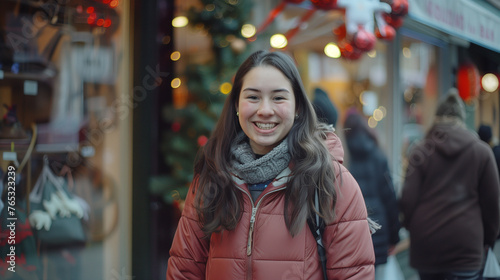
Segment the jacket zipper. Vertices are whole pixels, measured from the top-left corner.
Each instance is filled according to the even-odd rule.
[[[251,249],[253,238],[253,234],[255,219],[257,208],[255,207],[252,208],[252,213],[250,221],[250,226],[248,239],[247,244],[247,256],[250,256],[251,254]]]
[[[253,232],[256,219],[256,214],[259,207],[265,196],[266,196],[272,193],[285,189],[287,187],[282,187],[271,191],[265,194],[261,198],[257,204],[258,205],[254,206],[254,203],[251,197],[248,193],[238,186],[236,187],[241,190],[249,197],[251,202],[252,202],[252,212],[250,220],[250,225],[247,244],[247,256],[251,256],[252,252]]]

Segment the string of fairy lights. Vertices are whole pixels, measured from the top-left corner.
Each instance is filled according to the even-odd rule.
[[[255,36],[258,28],[252,24],[248,23],[243,25],[240,32],[243,38],[251,42],[256,40]],[[285,35],[277,33],[270,37],[270,45],[272,48],[281,49],[286,47],[288,43]],[[329,43],[325,48],[325,54],[330,57],[340,57],[340,49],[333,43]],[[184,16],[176,16],[172,21],[172,26],[175,28],[181,28],[187,26],[189,22],[188,18]],[[222,84],[221,84],[219,89],[221,93],[228,94],[231,90],[231,84],[227,82]],[[172,61],[178,61],[182,54],[178,51],[174,51],[170,57]],[[172,88],[177,88],[181,86],[181,80],[178,78],[174,78],[171,82]]]
[[[481,77],[481,87],[485,92],[490,93],[497,91],[499,88],[499,74],[487,73]],[[284,49],[288,44],[287,36],[281,33],[277,33],[270,36],[269,42],[271,47],[277,49]],[[242,25],[240,33],[249,43],[255,41],[258,30],[253,24],[249,23]],[[386,116],[387,110],[383,106],[374,109],[367,123],[372,127],[374,127]],[[337,59],[343,56],[337,42],[328,42],[324,48],[324,54],[328,57]],[[175,28],[181,28],[187,26],[189,22],[188,18],[184,16],[177,16],[172,21],[172,26]],[[229,94],[232,88],[232,84],[228,82],[223,82],[218,89],[222,94]],[[176,77],[171,80],[171,87],[175,89],[180,87],[182,82],[180,78]],[[181,54],[179,51],[175,51],[170,55],[171,61],[177,61],[181,58]],[[407,48],[403,48],[402,51],[403,57],[407,58],[411,56],[410,50]],[[367,52],[367,55],[372,58],[376,57],[376,51],[374,49]],[[367,103],[363,93],[360,96],[360,102],[363,104]]]

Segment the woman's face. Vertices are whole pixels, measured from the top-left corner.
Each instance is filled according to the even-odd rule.
[[[239,113],[239,122],[244,132],[250,138],[250,145],[254,153],[263,155],[269,152],[285,138],[293,125],[296,113],[296,101],[290,81],[277,69],[271,66],[258,66],[251,70],[244,76],[237,109]]]

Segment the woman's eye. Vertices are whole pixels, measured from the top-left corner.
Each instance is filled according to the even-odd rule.
[[[274,98],[275,100],[280,101],[286,99],[284,97],[278,96]]]

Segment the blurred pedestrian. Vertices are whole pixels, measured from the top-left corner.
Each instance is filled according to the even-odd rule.
[[[417,269],[422,280],[433,279],[482,279],[481,271],[483,267],[487,248],[493,247],[499,231],[500,214],[499,203],[499,177],[491,149],[474,134],[465,127],[465,107],[455,88],[451,89],[444,100],[438,106],[434,123],[421,143],[415,146],[410,156],[400,203],[401,210],[404,216],[403,224],[410,232],[410,265]]]
[[[366,118],[356,111],[349,110],[345,119],[344,124],[345,136],[350,157],[349,160],[349,170],[360,186],[366,204],[369,217],[382,226],[380,229],[372,235],[372,239],[376,258],[375,264],[376,274],[376,279],[385,279],[383,275],[384,270],[382,265],[387,263],[388,255],[392,253],[396,245],[400,241],[399,234],[399,230],[401,226],[399,220],[399,212],[396,195],[387,159],[380,147],[374,130],[368,126]]]
[[[211,137],[203,148],[195,165],[195,177],[185,202],[185,206],[171,247],[167,270],[167,279],[324,279],[316,242],[307,222],[317,215],[314,209],[316,192],[319,200],[318,213],[324,221],[322,239],[326,252],[326,273],[329,279],[374,279],[374,255],[366,209],[359,186],[342,164],[343,152],[341,142],[328,125],[318,123],[314,110],[305,93],[299,73],[292,59],[281,52],[258,51],[252,54],[240,67],[235,76],[233,88],[225,103],[221,116]]]
[[[478,135],[480,139],[489,145],[492,149],[495,157],[495,161],[497,165],[497,169],[500,176],[500,145],[495,145],[493,141],[493,135],[491,126],[483,124],[482,123],[478,129]]]
[[[478,129],[478,132],[477,132],[480,139],[489,145],[492,146],[492,139],[493,133],[492,135],[492,130],[491,126],[483,124],[481,124]]]
[[[319,121],[326,123],[333,126],[335,129],[338,117],[338,112],[335,106],[328,96],[326,92],[322,89],[318,87],[314,89],[313,106]]]

